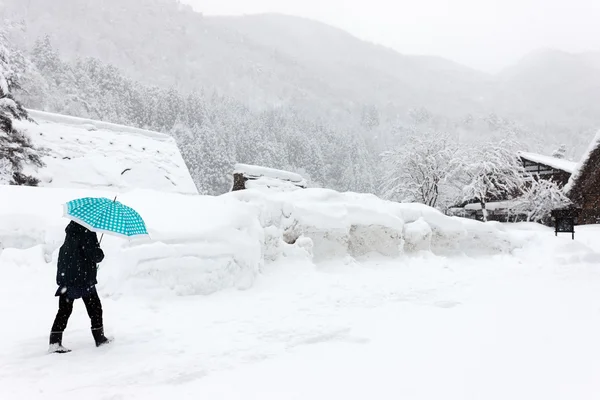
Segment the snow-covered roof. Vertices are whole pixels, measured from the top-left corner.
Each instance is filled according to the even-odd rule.
[[[291,182],[298,186],[307,187],[306,182],[304,178],[298,174],[282,170],[280,170],[264,167],[237,163],[235,167],[234,173],[241,174],[250,179],[257,179],[262,177],[274,179]]]
[[[39,186],[62,188],[93,188],[122,192],[134,189],[146,189],[187,194],[198,194],[197,190],[186,165],[173,138],[162,133],[86,119],[30,110],[29,115],[35,122],[17,121],[16,126],[30,136],[35,146],[45,149],[42,159],[46,165],[38,170],[26,171],[41,180]]]
[[[287,191],[302,190],[301,187],[297,186],[298,184],[288,181],[266,177],[261,177],[259,178],[250,180],[245,183],[246,189],[266,189],[278,191]]]
[[[537,163],[549,166],[549,167],[567,172],[572,174],[577,168],[577,163],[575,162],[550,156],[527,152],[518,152],[518,154],[521,158]]]
[[[486,209],[490,211],[514,208],[519,203],[514,200],[507,200],[509,201],[504,201],[490,202],[486,203]],[[464,209],[467,210],[481,210],[482,208],[480,203],[473,203],[465,206]]]
[[[136,135],[150,137],[157,140],[168,141],[172,138],[167,134],[133,127],[111,123],[83,118],[34,110],[27,109],[29,115],[35,122],[43,121],[75,126],[81,126],[89,130],[104,130],[119,133],[135,134]]]
[[[574,171],[569,181],[563,190],[568,195],[577,185],[580,180],[584,178],[585,170],[593,167],[589,162],[591,157],[596,151],[600,150],[600,129],[586,151],[577,167]]]

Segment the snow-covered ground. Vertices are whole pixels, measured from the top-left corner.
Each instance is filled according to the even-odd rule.
[[[121,192],[136,188],[188,194],[198,193],[185,163],[173,138],[165,134],[114,124],[62,115],[30,110],[30,116],[36,122],[17,121],[16,125],[30,136],[35,146],[45,149],[43,160],[47,165],[38,171],[28,171],[41,180],[40,186],[62,188],[94,188]]]
[[[129,243],[109,236],[102,241],[107,257],[99,269],[99,290],[104,304],[106,332],[117,339],[108,347],[97,349],[93,344],[83,303],[78,302],[65,334],[65,344],[75,351],[65,355],[46,355],[47,338],[57,305],[54,282],[56,253],[66,221],[60,218],[60,203],[80,195],[113,195],[89,190],[0,187],[0,314],[2,322],[0,346],[0,399],[329,399],[597,399],[600,392],[600,228],[580,227],[573,242],[568,235],[556,238],[551,230],[532,224],[504,225],[451,218],[423,206],[386,203],[372,196],[307,189],[284,194],[249,190],[217,197],[189,196],[142,191],[123,194],[120,200],[138,209],[150,227],[151,241]]]

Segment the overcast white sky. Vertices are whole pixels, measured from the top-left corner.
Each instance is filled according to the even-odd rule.
[[[336,0],[181,0],[208,15],[231,15],[272,12],[308,17],[342,28],[363,39],[386,45],[406,54],[425,54],[442,56],[475,68],[493,72],[515,62],[530,51],[542,48],[554,48],[574,52],[600,50],[600,0]]]

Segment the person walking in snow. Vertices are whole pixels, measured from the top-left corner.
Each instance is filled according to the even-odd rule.
[[[49,341],[50,345],[49,351],[56,353],[66,353],[70,350],[62,346],[62,337],[73,309],[73,302],[77,299],[82,298],[91,322],[91,331],[97,347],[101,346],[111,341],[104,336],[102,304],[96,290],[97,278],[97,264],[104,259],[104,254],[99,244],[96,233],[75,222],[71,221],[65,230],[66,234],[65,243],[60,247],[57,269],[56,281],[59,287],[55,295],[59,297],[59,308],[51,332]]]

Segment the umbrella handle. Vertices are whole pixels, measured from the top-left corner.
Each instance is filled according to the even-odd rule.
[[[99,243],[100,244],[101,244],[104,234],[105,233],[102,233]],[[113,202],[116,202],[117,196],[115,196],[115,199],[114,197]]]

